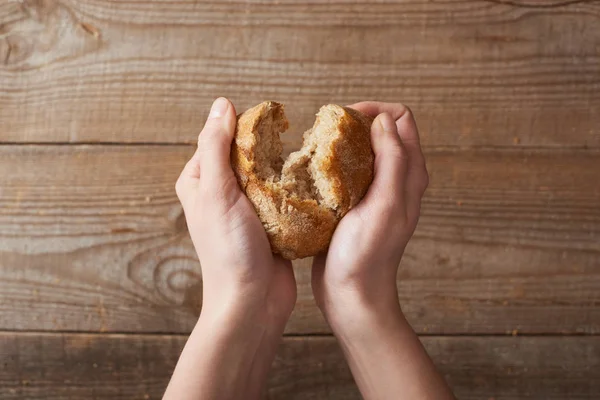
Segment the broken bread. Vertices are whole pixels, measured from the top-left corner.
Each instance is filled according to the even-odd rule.
[[[253,205],[266,231],[273,252],[291,260],[315,255],[327,249],[336,226],[340,219],[362,199],[372,181],[374,159],[370,139],[371,118],[353,109],[330,104],[320,109],[313,127],[304,133],[302,149],[293,153],[284,161],[282,157],[283,146],[279,135],[288,129],[289,124],[282,104],[270,101],[260,104],[239,115],[231,155],[231,164],[241,187]]]

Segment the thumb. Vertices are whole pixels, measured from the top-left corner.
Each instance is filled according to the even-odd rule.
[[[374,168],[374,178],[365,198],[365,203],[378,202],[390,202],[386,205],[393,208],[398,202],[399,195],[402,203],[404,199],[404,187],[406,179],[408,163],[406,151],[398,134],[396,124],[392,117],[388,113],[384,113],[377,116],[372,125],[371,132],[371,139],[373,151],[375,155]]]
[[[230,150],[235,131],[236,123],[236,115],[234,106],[230,101],[222,97],[215,100],[205,125],[198,139],[198,150],[202,180],[217,181],[221,181],[232,174],[232,170],[230,164]]]

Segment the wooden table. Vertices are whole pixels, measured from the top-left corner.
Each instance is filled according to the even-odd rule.
[[[286,103],[293,131],[284,138],[286,153],[300,145],[300,132],[311,124],[318,106],[331,102],[344,104],[366,99],[406,102],[417,116],[432,178],[418,229],[405,254],[398,278],[402,308],[460,399],[600,399],[600,3],[596,1],[518,0],[357,1],[219,1],[1,0],[0,9],[0,399],[159,399],[184,343],[201,309],[201,272],[174,191],[174,181],[190,154],[213,97],[229,96],[240,111],[267,98]],[[273,368],[268,399],[355,399],[360,398],[336,342],[314,304],[307,260],[296,263],[300,296]]]

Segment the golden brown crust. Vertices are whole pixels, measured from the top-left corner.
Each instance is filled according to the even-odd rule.
[[[336,121],[337,138],[331,142],[330,153],[319,167],[327,178],[333,181],[335,196],[340,206],[335,210],[323,205],[312,199],[301,198],[285,190],[271,180],[266,180],[258,174],[261,169],[257,163],[258,126],[264,118],[272,118],[280,123],[279,128],[283,131],[287,129],[288,123],[283,111],[283,105],[275,102],[264,102],[239,115],[235,138],[231,154],[231,163],[240,185],[254,206],[268,236],[273,252],[287,259],[303,258],[315,255],[327,249],[336,226],[343,215],[360,201],[366,192],[373,178],[373,154],[371,149],[369,132],[372,119],[354,110],[333,105],[325,106],[322,110],[331,108],[340,116]]]
[[[334,190],[339,202],[338,215],[342,217],[363,198],[373,178],[373,169],[374,157],[371,146],[370,137],[370,129],[373,119],[351,108],[329,105],[323,108],[330,108],[334,107],[341,108],[341,116],[337,121],[338,139],[333,142],[328,164],[325,168],[329,179],[337,183]]]
[[[312,256],[326,249],[328,246],[338,221],[335,214],[330,210],[320,206],[313,200],[304,200],[288,195],[282,191],[276,190],[261,182],[253,180],[246,188],[246,194],[253,204],[265,229],[274,253],[279,254],[290,260]]]
[[[255,149],[258,133],[257,129],[260,122],[264,118],[271,112],[274,119],[281,121],[283,130],[287,130],[289,124],[283,110],[283,105],[276,102],[268,101],[260,104],[239,115],[237,123],[235,137],[231,153],[231,163],[235,173],[242,188],[246,186],[248,178],[253,176],[257,177]]]

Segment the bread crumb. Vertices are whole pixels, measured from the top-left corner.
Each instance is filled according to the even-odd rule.
[[[516,144],[520,144],[520,138],[518,137],[514,137],[513,140],[513,144],[518,145]]]
[[[463,205],[463,201],[459,200],[457,202],[456,200],[456,205],[459,206],[459,207]]]
[[[518,331],[517,329],[513,329],[511,333],[512,336],[516,336],[518,335]]]

